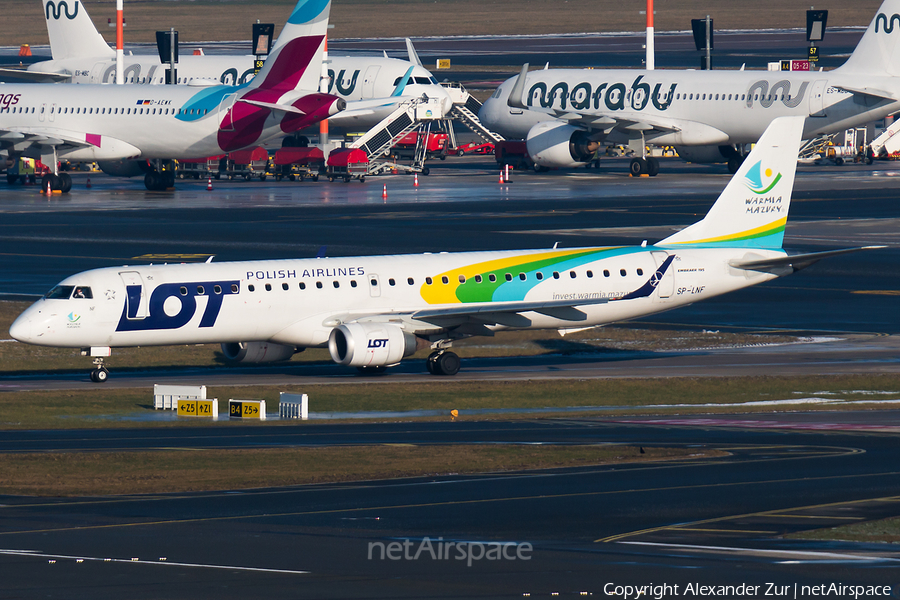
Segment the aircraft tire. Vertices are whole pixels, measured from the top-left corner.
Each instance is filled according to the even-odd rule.
[[[642,158],[633,158],[629,166],[629,170],[631,175],[637,177],[643,174],[648,173],[648,169],[647,162]]]
[[[728,169],[730,174],[735,174],[740,168],[742,164],[742,160],[739,158],[730,158],[727,163]]]
[[[92,382],[97,383],[105,383],[108,379],[109,375],[109,371],[104,367],[100,367],[102,368],[95,369],[90,372],[90,378]]]
[[[60,187],[60,191],[64,194],[69,193],[72,187],[72,180],[71,176],[67,173],[63,173],[59,175]]]
[[[19,177],[18,175],[7,174],[6,179],[7,177],[7,182],[9,185],[13,185],[18,182]]]
[[[659,172],[660,167],[659,162],[655,157],[649,157],[646,159],[648,171],[648,175],[651,177],[655,177]]]
[[[459,356],[452,352],[446,351],[437,356],[435,360],[435,373],[446,376],[452,376],[458,374],[460,367],[460,361]]]
[[[160,179],[159,175],[156,171],[152,171],[145,174],[145,188],[149,191],[158,191],[160,184]]]

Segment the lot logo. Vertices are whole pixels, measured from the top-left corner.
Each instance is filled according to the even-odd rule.
[[[79,8],[79,2],[76,0],[74,3],[74,11],[71,15],[69,12],[69,7],[66,0],[62,0],[56,4],[53,0],[51,0],[46,3],[45,11],[47,20],[51,20],[51,13],[54,20],[59,20],[64,10],[65,17],[70,20],[73,20],[77,17]]]
[[[126,285],[127,298],[116,331],[144,331],[177,329],[187,324],[195,316],[198,306],[197,298],[205,298],[205,308],[198,326],[202,328],[209,328],[215,325],[225,295],[237,294],[239,290],[239,281],[229,281],[190,282],[161,284],[155,288],[150,296],[146,315],[141,312],[143,294],[142,285]]]
[[[388,339],[370,339],[367,344],[367,348],[372,349],[382,348],[386,348],[388,344]]]
[[[766,194],[774,188],[782,178],[782,174],[780,172],[773,176],[773,172],[771,168],[767,168],[763,171],[761,164],[761,160],[749,169],[745,177],[745,185],[754,193],[760,195]],[[767,186],[765,182],[769,182]]]
[[[875,32],[879,33],[879,24],[881,24],[883,30],[886,34],[890,34],[893,32],[895,19],[899,25],[900,23],[900,14],[894,14],[889,18],[883,13],[879,13],[875,19]]]

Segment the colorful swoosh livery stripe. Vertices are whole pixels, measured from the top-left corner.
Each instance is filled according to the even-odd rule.
[[[784,230],[787,222],[787,216],[778,220],[756,228],[722,236],[684,242],[673,242],[672,245],[685,246],[705,246],[714,245],[736,247],[753,247],[778,248],[782,246]]]
[[[553,270],[559,272],[573,269],[601,259],[640,252],[647,249],[631,247],[607,247],[575,250],[562,250],[531,254],[512,256],[465,266],[435,275],[431,285],[423,284],[420,289],[421,298],[430,304],[442,304],[523,301],[528,293],[543,281],[552,279]],[[536,272],[543,272],[543,280],[536,279]],[[481,282],[477,284],[475,277],[481,275]],[[497,281],[489,281],[492,273]],[[506,278],[507,273],[513,278],[510,282]],[[442,277],[447,277],[448,283],[444,284]],[[520,274],[525,274],[525,280],[520,279]],[[464,283],[460,281],[460,275],[465,279]]]
[[[768,186],[765,186],[763,182],[763,175],[767,178],[772,178],[772,168],[767,168],[764,174],[761,165],[762,161],[757,161],[748,171],[745,177],[745,185],[753,192],[759,195],[765,194],[771,191],[779,182],[782,178],[780,171],[774,178]]]
[[[298,2],[290,17],[288,18],[287,23],[297,25],[309,23],[318,18],[328,5],[331,0],[308,0],[305,2]]]

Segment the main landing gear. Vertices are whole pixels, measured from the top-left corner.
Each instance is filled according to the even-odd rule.
[[[148,171],[145,175],[145,186],[148,191],[164,191],[175,186],[175,169],[173,161],[167,161],[157,160],[155,168]]]
[[[41,191],[47,192],[46,191],[49,184],[51,191],[59,191],[64,194],[68,193],[72,187],[72,178],[68,173],[62,172],[57,175],[55,174],[50,174],[44,175],[41,181]]]
[[[654,157],[651,156],[646,158],[633,158],[629,167],[629,171],[632,176],[637,177],[644,175],[652,177],[656,176],[659,172],[659,161]]]
[[[429,373],[436,375],[452,376],[458,374],[460,367],[460,360],[457,354],[445,349],[440,349],[431,353],[426,362],[426,367]]]

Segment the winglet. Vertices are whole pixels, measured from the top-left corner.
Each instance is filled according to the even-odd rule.
[[[526,77],[530,63],[525,63],[509,95],[507,103],[509,107],[524,109],[529,109],[524,103],[524,95],[526,83]]]
[[[656,246],[684,245],[738,247],[781,248],[793,187],[798,153],[805,121],[805,116],[780,117],[773,120],[704,219],[659,242]]]

